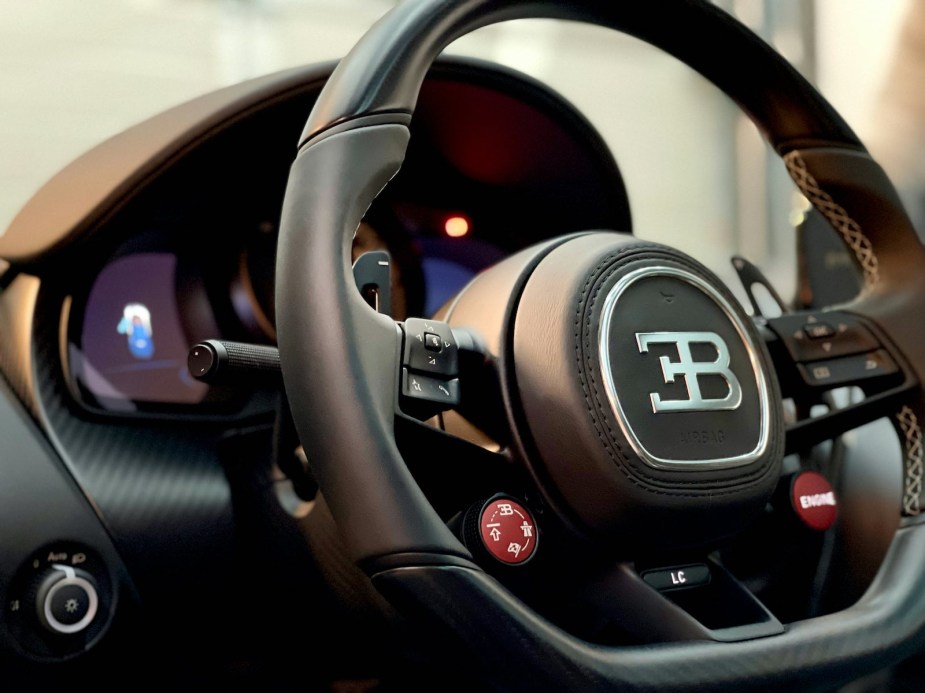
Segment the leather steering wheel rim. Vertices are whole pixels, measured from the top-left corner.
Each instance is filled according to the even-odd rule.
[[[921,485],[921,420],[925,413],[919,388],[897,415],[905,441],[906,465],[903,522],[873,584],[859,603],[841,612],[792,624],[780,635],[738,643],[705,642],[612,648],[590,645],[549,624],[480,570],[430,505],[401,459],[393,435],[401,331],[393,321],[368,309],[355,289],[349,264],[351,239],[365,211],[402,164],[417,94],[429,65],[447,44],[480,26],[516,18],[560,18],[594,23],[632,34],[680,58],[736,100],[783,159],[799,188],[838,231],[863,275],[865,289],[850,309],[871,319],[890,337],[916,374],[925,373],[921,330],[909,318],[925,309],[925,254],[889,180],[837,113],[789,64],[741,24],[703,0],[595,1],[418,0],[402,3],[382,19],[338,66],[309,117],[287,188],[280,233],[277,273],[277,325],[285,386],[299,434],[328,503],[351,552],[386,597],[401,610],[436,623],[470,646],[496,683],[511,688],[667,688],[760,687],[788,682],[832,686],[910,655],[925,635],[925,529],[917,523]]]

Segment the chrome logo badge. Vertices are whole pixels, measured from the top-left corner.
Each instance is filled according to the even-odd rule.
[[[650,344],[674,344],[677,349],[679,360],[674,362],[667,356],[661,356],[659,360],[665,383],[674,383],[677,376],[684,376],[689,398],[665,400],[656,392],[650,393],[650,399],[654,413],[682,411],[735,411],[742,403],[742,388],[736,376],[730,369],[730,351],[725,341],[715,332],[646,332],[636,334],[636,340],[640,354],[648,352]],[[722,398],[703,398],[698,377],[707,375],[717,376],[724,379],[728,387],[728,394]],[[716,350],[717,356],[714,361],[694,361],[691,350],[691,344],[710,344]]]

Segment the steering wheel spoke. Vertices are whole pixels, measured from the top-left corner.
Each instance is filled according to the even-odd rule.
[[[504,490],[524,489],[527,481],[526,474],[504,451],[503,441],[507,439],[503,416],[493,404],[499,400],[497,372],[479,337],[470,330],[433,319],[408,318],[401,326],[404,335],[400,369],[400,393],[396,415],[396,441],[404,459],[415,478],[439,513],[446,519],[465,509],[472,503]],[[480,423],[490,429],[491,436],[479,429]]]
[[[837,437],[849,431],[879,419],[892,416],[903,409],[904,405],[911,400],[912,396],[917,390],[917,384],[913,381],[867,396],[861,401],[849,404],[841,408],[832,409],[821,415],[799,421],[788,426],[786,430],[785,454],[799,453],[815,445]]]
[[[774,363],[784,396],[792,398],[799,413],[807,414],[815,404],[827,404],[828,411],[816,416],[805,416],[787,426],[785,454],[796,453],[875,420],[896,414],[918,389],[918,380],[882,333],[862,317],[840,310],[796,312],[761,321],[763,335]],[[864,394],[863,399],[836,408],[826,396],[834,388],[858,387]]]
[[[413,476],[440,515],[448,521],[457,513],[463,512],[473,503],[502,491],[518,494],[530,485],[526,474],[503,451],[482,446],[436,427],[401,414],[396,418],[395,433],[398,447]]]

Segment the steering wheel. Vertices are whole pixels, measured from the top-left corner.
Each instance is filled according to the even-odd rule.
[[[550,689],[762,687],[790,683],[831,687],[909,656],[922,644],[925,630],[925,530],[919,522],[921,501],[925,290],[925,252],[890,182],[839,115],[790,65],[747,29],[708,2],[697,0],[604,1],[415,0],[402,3],[380,20],[337,67],[308,119],[290,175],[282,217],[277,273],[279,347],[286,391],[304,448],[352,556],[392,605],[460,642],[488,681],[504,688]],[[523,251],[474,279],[439,322],[395,322],[371,309],[356,290],[350,263],[351,240],[364,213],[402,164],[417,95],[429,65],[449,42],[483,25],[518,18],[554,18],[594,23],[632,34],[676,56],[722,89],[747,113],[780,156],[800,190],[837,231],[864,278],[860,297],[837,310],[791,315],[757,327],[714,275],[677,250],[608,231],[573,234]],[[497,462],[499,486],[513,475],[532,495],[517,505],[487,498],[475,514],[476,535],[514,507],[526,525],[540,506],[545,534],[529,551],[577,566],[705,552],[758,516],[779,481],[783,454],[832,437],[876,418],[892,417],[905,449],[902,519],[878,574],[861,601],[839,612],[782,626],[760,609],[745,623],[703,625],[630,569],[614,572],[601,603],[629,630],[644,630],[645,645],[590,644],[538,614],[481,565],[496,565],[459,539],[422,491],[395,441],[415,396],[411,381],[445,386],[447,396],[484,397],[469,409],[494,412],[508,433],[511,457]],[[845,382],[861,386],[867,396],[859,403],[785,428],[781,392],[817,392]],[[442,362],[457,361],[464,338],[480,345],[494,387],[473,386],[450,365],[435,374],[414,360],[431,338]],[[444,456],[471,457],[474,470],[492,467],[491,453],[446,434],[430,434],[422,454],[435,476]],[[833,326],[828,351],[800,332],[805,323]],[[473,536],[470,516],[461,532]],[[407,459],[415,443],[401,445]]]

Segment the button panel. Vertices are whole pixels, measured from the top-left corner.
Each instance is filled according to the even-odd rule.
[[[403,369],[402,386],[402,395],[411,398],[441,404],[447,409],[452,408],[459,405],[459,379],[445,380],[411,372],[407,369]]]
[[[800,313],[782,316],[768,320],[768,327],[774,331],[781,340],[794,361],[802,363],[873,351],[881,346],[872,333],[856,318],[845,313],[832,311],[823,313]]]
[[[406,336],[403,365],[413,371],[422,372],[449,379],[458,376],[458,363],[457,346],[450,327],[446,323],[409,317],[404,323]],[[435,350],[434,346],[439,346],[439,350]]]
[[[449,325],[440,321],[409,318],[403,324],[405,334],[401,378],[401,391],[404,409],[413,415],[423,418],[460,406],[460,386],[458,377],[458,348],[456,339]]]
[[[898,373],[899,369],[897,365],[885,350],[879,349],[873,352],[840,358],[819,361],[803,364],[798,364],[798,369],[805,383],[812,387],[836,387]]]

